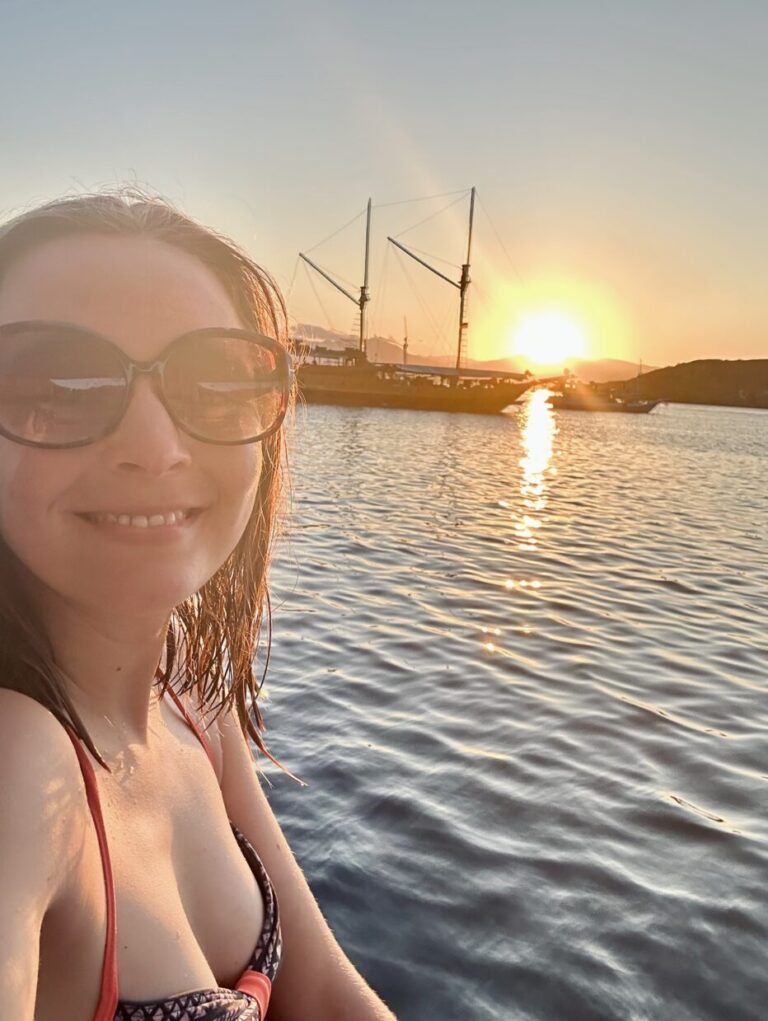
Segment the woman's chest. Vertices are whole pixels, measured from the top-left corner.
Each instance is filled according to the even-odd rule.
[[[115,838],[112,856],[118,924],[118,966],[122,998],[140,999],[179,990],[235,982],[247,965],[264,923],[264,905],[260,888],[235,839],[225,813],[207,811],[203,805],[192,813],[180,813],[172,820],[126,817],[111,828]]]
[[[233,984],[248,964],[264,922],[264,903],[259,885],[235,840],[217,787],[206,784],[209,777],[204,773],[200,785],[187,786],[159,791],[151,799],[143,789],[120,783],[118,777],[100,782],[101,802],[115,891],[117,926],[117,963],[120,999],[157,1000],[188,990]],[[92,1015],[101,975],[106,921],[105,882],[95,829],[87,832],[73,881],[66,922],[52,925],[41,967],[41,981],[51,989],[67,990],[66,1002],[81,1005],[71,1018],[80,1021]],[[70,1021],[60,1012],[39,1014],[40,1021]]]

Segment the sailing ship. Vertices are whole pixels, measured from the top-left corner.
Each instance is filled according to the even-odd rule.
[[[366,350],[366,308],[370,299],[369,271],[371,200],[367,204],[363,282],[357,295],[350,292],[306,255],[300,252],[300,259],[359,308],[359,336],[357,348],[339,350],[297,343],[298,364],[297,379],[300,395],[309,403],[475,413],[498,413],[518,399],[535,381],[527,374],[508,373],[470,368],[464,365],[467,332],[466,297],[470,282],[470,262],[476,189],[470,191],[469,221],[466,256],[458,283],[440,272],[393,238],[386,239],[411,258],[459,290],[459,318],[456,365],[452,368],[407,363],[407,338],[402,363],[375,363],[368,360]]]

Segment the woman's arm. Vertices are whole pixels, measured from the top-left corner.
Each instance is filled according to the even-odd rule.
[[[340,947],[323,916],[295,859],[257,779],[250,750],[235,715],[222,715],[218,722],[222,751],[222,791],[229,816],[256,848],[275,887],[279,904],[283,941],[283,960],[274,986],[269,1012],[270,1021],[396,1021],[394,1016],[358,973]]]

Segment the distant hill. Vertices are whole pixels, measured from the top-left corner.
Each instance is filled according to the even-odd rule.
[[[566,368],[582,381],[600,383],[611,381],[632,379],[637,375],[638,367],[636,363],[615,359],[592,360],[566,360],[562,367]],[[501,371],[524,372],[528,364],[522,359],[509,358],[492,361],[471,363],[480,368],[497,369]],[[533,375],[546,375],[551,373],[540,372]]]
[[[297,324],[293,331],[295,337],[305,340],[321,340],[329,346],[342,348],[348,346],[357,346],[357,337],[351,334],[344,334],[311,324]]]
[[[564,364],[572,373],[585,382],[603,383],[608,381],[627,380],[636,376],[639,367],[634,363],[613,359],[590,361],[570,360]],[[356,347],[358,342],[357,337],[340,333],[309,324],[299,324],[295,331],[297,337],[321,340],[326,346],[340,348],[349,346]],[[391,338],[375,336],[367,340],[367,351],[369,359],[374,362],[399,364],[402,360],[402,344]],[[486,361],[467,359],[467,367],[495,370],[502,372],[523,373],[528,366],[523,359],[509,358]],[[409,351],[409,361],[419,364],[437,366],[452,366],[455,362],[454,355],[427,355],[420,351]]]
[[[697,403],[715,405],[768,408],[768,359],[738,360],[707,359],[685,363],[644,373],[639,379],[629,382],[617,379],[614,389],[617,393],[627,392],[645,398],[666,400],[684,403]]]

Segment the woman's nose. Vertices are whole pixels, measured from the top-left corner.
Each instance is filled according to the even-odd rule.
[[[147,376],[140,376],[133,381],[128,407],[117,429],[108,437],[114,468],[124,471],[142,471],[149,475],[158,476],[191,463],[190,440],[175,425],[163,403],[156,378]]]

